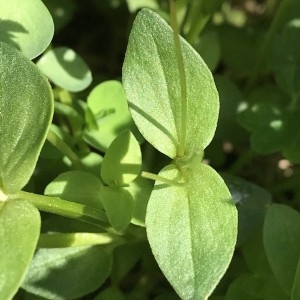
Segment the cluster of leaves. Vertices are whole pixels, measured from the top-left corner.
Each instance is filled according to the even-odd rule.
[[[298,191],[300,153],[299,116],[300,81],[298,77],[300,58],[300,5],[298,0],[267,1],[243,0],[230,1],[224,0],[114,0],[77,2],[70,0],[10,0],[0,2],[0,299],[179,299],[279,299],[298,299],[300,295],[300,223]],[[97,28],[79,28],[76,38],[74,31],[75,24],[95,18],[106,25],[107,16],[113,20],[111,40],[116,40],[108,53],[96,53],[103,69],[97,69],[94,57],[84,45],[108,44],[107,33],[98,40]],[[128,39],[126,54],[121,42]],[[73,40],[80,40],[75,48]],[[222,172],[220,176],[212,167]]]

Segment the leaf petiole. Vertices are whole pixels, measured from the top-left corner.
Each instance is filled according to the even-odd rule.
[[[180,182],[173,180],[168,179],[153,173],[143,171],[141,174],[142,177],[148,179],[161,182],[171,186],[177,186],[182,187],[186,186],[186,183],[184,182]]]

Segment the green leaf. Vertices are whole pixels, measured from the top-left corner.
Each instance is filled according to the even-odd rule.
[[[12,299],[13,296],[17,291],[25,275],[33,256],[39,236],[40,226],[40,218],[38,210],[30,204],[24,201],[18,200],[10,201],[4,204],[0,211],[0,266],[1,274],[0,287],[1,299],[6,300]]]
[[[126,190],[120,187],[116,187],[104,186],[101,190],[101,197],[103,205],[108,217],[109,221],[116,231],[123,231],[130,223],[133,214],[134,208],[134,201],[130,193]]]
[[[206,299],[212,292],[225,272],[231,260],[236,242],[237,228],[237,213],[229,192],[225,184],[218,174],[210,167],[204,164],[199,164],[190,172],[188,181],[186,186],[171,186],[157,182],[149,200],[147,209],[146,224],[148,239],[154,255],[164,274],[181,298],[186,299]],[[160,172],[159,176],[172,180],[178,181],[179,173],[175,166],[169,165]]]
[[[250,274],[243,274],[231,283],[226,294],[225,300],[242,300],[240,299],[247,300],[288,300],[288,298],[283,292],[277,284],[273,277],[269,277],[257,276]]]
[[[110,248],[103,246],[95,246],[91,247],[76,247],[52,249],[42,249],[38,250],[32,262],[22,287],[27,291],[43,297],[47,299],[60,300],[78,298],[86,294],[95,290],[101,286],[110,274],[112,262],[112,257]]]
[[[61,174],[57,177],[50,183],[48,185],[45,190],[45,195],[57,197],[71,201],[87,205],[94,208],[98,209],[102,209],[101,194],[101,188],[102,184],[100,180],[95,176],[91,174],[85,172],[79,171],[70,171]]]
[[[291,96],[295,95],[300,97],[300,43],[299,39],[300,29],[300,19],[295,19],[287,23],[280,35],[277,36],[273,44],[272,51],[270,57],[270,62],[271,68],[274,72],[276,81],[279,87],[280,87]]]
[[[300,260],[299,260],[297,268],[293,285],[291,297],[291,300],[295,300],[300,299]]]
[[[260,227],[262,227],[267,209],[270,204],[272,199],[270,194],[262,188],[254,184],[235,176],[228,174],[222,174],[222,178],[223,178],[231,193],[233,199],[236,204],[238,211],[238,238],[237,245],[240,245],[247,241]]]
[[[21,0],[9,0],[9,6],[6,0],[0,0],[0,9],[1,13],[0,26],[0,42],[8,43],[19,49],[24,55],[30,59],[35,58],[43,52],[51,42],[54,32],[54,26],[52,18],[49,12],[41,0],[29,0],[25,1]]]
[[[287,206],[279,204],[274,204],[268,211],[266,217],[264,227],[264,241],[265,249],[269,263],[276,279],[288,295],[291,295],[293,284],[300,255],[300,214],[295,210]]]
[[[172,158],[176,158],[182,119],[181,94],[180,81],[172,30],[163,19],[153,12],[144,8],[136,17],[130,36],[123,68],[123,82],[133,119],[143,136],[156,148],[163,153]],[[185,68],[187,88],[187,120],[183,120],[187,125],[186,148],[189,155],[200,148],[202,150],[210,143],[216,128],[219,105],[217,91],[210,71],[199,55],[185,40],[180,40]]]
[[[122,84],[114,80],[106,81],[96,86],[89,95],[87,101],[88,105],[95,117],[97,121],[99,129],[96,131],[86,131],[84,136],[87,141],[92,143],[97,148],[105,151],[122,130],[132,127],[132,120],[129,112],[126,98]]]
[[[40,69],[52,82],[61,87],[69,91],[74,92],[78,92],[83,90],[89,86],[92,81],[92,77],[91,72],[86,64],[79,55],[69,48],[63,47],[59,47],[48,51],[41,57],[37,63],[37,65]]]
[[[101,176],[104,182],[109,185],[114,186],[120,186],[128,184],[134,180],[138,175],[140,171],[142,162],[141,153],[140,147],[138,142],[133,135],[129,130],[126,130],[121,133],[118,136],[111,144],[108,149],[103,159],[101,171]]]
[[[53,98],[49,83],[33,63],[21,54],[21,52],[6,44],[0,42],[0,138],[1,142],[0,147],[0,186],[3,186],[5,192],[10,193],[15,193],[22,189],[30,179],[34,169],[40,152],[46,138],[47,131],[51,122],[53,111]]]
[[[109,287],[99,293],[93,300],[126,300],[126,298],[124,294],[119,290],[115,287]]]

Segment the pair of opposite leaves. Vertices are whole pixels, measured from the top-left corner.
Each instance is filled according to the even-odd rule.
[[[199,149],[203,150],[210,143],[215,131],[218,117],[219,105],[218,94],[210,71],[199,55],[184,39],[180,40],[185,72],[187,89],[187,120],[182,120],[181,93],[180,81],[172,30],[163,19],[149,9],[143,9],[136,17],[130,36],[123,68],[123,82],[132,116],[141,133],[154,147],[174,160],[177,159],[177,150],[182,122],[186,122],[186,148],[187,156],[195,156]],[[153,253],[161,269],[178,294],[184,299],[206,299],[210,295],[229,265],[236,241],[237,229],[237,213],[226,185],[221,178],[211,167],[196,160],[192,160],[193,165],[188,171],[188,181],[183,185],[168,185],[157,181],[148,203],[146,218],[147,235]],[[158,175],[175,182],[181,177],[180,170],[173,164],[169,164]]]

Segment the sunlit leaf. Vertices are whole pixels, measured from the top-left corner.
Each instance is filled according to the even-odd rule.
[[[49,83],[33,63],[21,54],[21,52],[6,44],[0,42],[0,141],[0,184],[8,194],[17,192],[24,187],[29,180],[33,172],[40,152],[46,138],[47,131],[51,122],[53,111],[53,98]]]
[[[29,266],[35,250],[39,235],[40,229],[40,217],[37,209],[27,202],[20,200],[16,200],[4,204],[0,211],[0,268],[1,272],[0,279],[0,289],[1,299],[6,300],[12,299],[13,296],[19,288]]]
[[[155,13],[147,9],[143,9],[136,17],[130,36],[123,68],[123,81],[131,112],[134,120],[142,135],[158,150],[172,158],[176,157],[182,118],[181,93],[178,66],[175,51],[172,31],[165,21]],[[185,40],[181,39],[181,46],[185,68],[187,87],[187,120],[182,121],[186,122],[187,130],[186,143],[187,155],[198,149],[203,149],[209,144],[216,129],[219,105],[218,96],[212,76],[207,66],[199,55]]]
[[[0,41],[3,42],[8,43],[19,49],[24,55],[30,59],[34,58],[41,54],[47,47],[50,43],[52,39],[54,31],[54,26],[52,18],[49,12],[41,0],[9,0],[9,6],[6,0],[0,0]]]
[[[69,91],[76,92],[83,90],[89,86],[92,80],[91,72],[86,64],[79,55],[69,48],[63,47],[59,47],[48,51],[41,57],[37,63],[37,65],[40,69],[52,82],[61,87]]]
[[[121,133],[118,136],[111,144],[106,152],[102,163],[101,172],[101,176],[104,182],[109,185],[121,185],[127,184],[133,181],[138,175],[140,171],[142,161],[141,160],[141,152],[139,144],[132,133],[128,130],[126,130]]]
[[[231,259],[236,241],[237,229],[237,212],[225,183],[213,169],[206,165],[200,164],[190,173],[187,186],[171,186],[157,182],[148,203],[146,219],[146,226],[149,242],[155,257],[164,274],[179,295],[184,299],[207,299],[225,272]],[[158,174],[175,182],[180,176],[178,170],[170,164]]]

